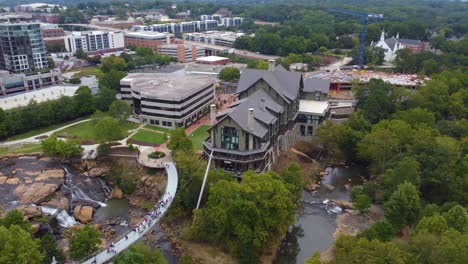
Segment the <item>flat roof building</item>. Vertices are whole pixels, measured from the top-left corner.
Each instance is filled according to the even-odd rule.
[[[75,53],[80,49],[89,54],[94,55],[117,51],[124,49],[124,33],[121,31],[113,31],[109,32],[103,31],[83,31],[79,32],[72,32],[65,36],[65,47],[67,51]]]
[[[173,34],[166,33],[152,32],[125,32],[124,35],[125,46],[127,47],[132,46],[150,48],[154,51],[157,51],[160,46],[173,43],[175,42],[175,38]]]
[[[174,128],[180,126],[185,128],[203,116],[202,115],[208,111],[209,105],[214,103],[215,87],[213,78],[202,76],[189,76],[180,71],[169,74],[147,73],[133,73],[128,75],[120,81],[121,89],[121,98],[132,106],[135,113],[141,122],[169,128]]]
[[[225,65],[230,62],[230,59],[225,57],[213,56],[207,56],[205,57],[197,58],[196,61],[196,63],[202,64],[217,65]]]
[[[62,79],[60,70],[56,69],[54,70],[46,71],[42,72],[24,73],[14,74],[7,71],[0,71],[0,97],[13,94],[22,92],[29,91],[41,88],[62,83]]]
[[[205,49],[201,47],[195,45],[177,44],[170,44],[168,45],[163,45],[158,48],[158,53],[177,59],[177,61],[183,63],[195,61],[197,58],[204,57],[205,55]]]
[[[5,110],[13,109],[14,108],[28,105],[32,99],[38,103],[43,102],[50,100],[54,100],[58,99],[63,96],[73,96],[80,85],[54,85],[44,88],[43,88],[28,92],[20,93],[4,97],[0,96],[0,107]]]

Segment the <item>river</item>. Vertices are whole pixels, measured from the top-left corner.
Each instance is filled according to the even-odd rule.
[[[331,199],[344,200],[349,200],[350,196],[350,191],[349,186],[362,183],[362,176],[367,176],[365,169],[358,167],[347,168],[345,167],[330,167],[326,169],[327,173],[321,181],[321,185],[317,191],[311,193],[304,191],[302,195],[301,205],[296,215],[296,220],[293,226],[290,227],[279,249],[275,263],[280,264],[288,264],[293,263],[302,264],[316,252],[321,252],[327,249],[333,242],[333,234],[336,228],[336,216],[342,212],[342,208],[331,202]],[[331,190],[325,186],[328,184],[336,188]],[[345,185],[348,185],[348,189]]]

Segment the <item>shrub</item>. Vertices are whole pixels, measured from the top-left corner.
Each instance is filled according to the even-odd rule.
[[[150,153],[148,156],[149,158],[154,159],[159,159],[164,157],[167,155],[163,152],[159,151],[157,151]]]

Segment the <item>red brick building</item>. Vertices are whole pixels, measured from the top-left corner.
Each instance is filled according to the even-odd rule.
[[[173,34],[160,33],[156,32],[126,32],[124,35],[124,41],[126,47],[132,46],[150,48],[156,52],[160,46],[168,44],[177,43]]]

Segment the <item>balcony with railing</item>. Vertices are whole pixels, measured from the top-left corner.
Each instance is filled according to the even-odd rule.
[[[271,147],[270,141],[261,143],[260,148],[253,150],[243,151],[235,150],[231,150],[220,148],[213,147],[211,144],[210,137],[204,141],[204,151],[206,155],[210,155],[211,151],[213,151],[213,158],[219,160],[226,160],[234,162],[245,163],[259,161],[264,160],[268,152]]]

